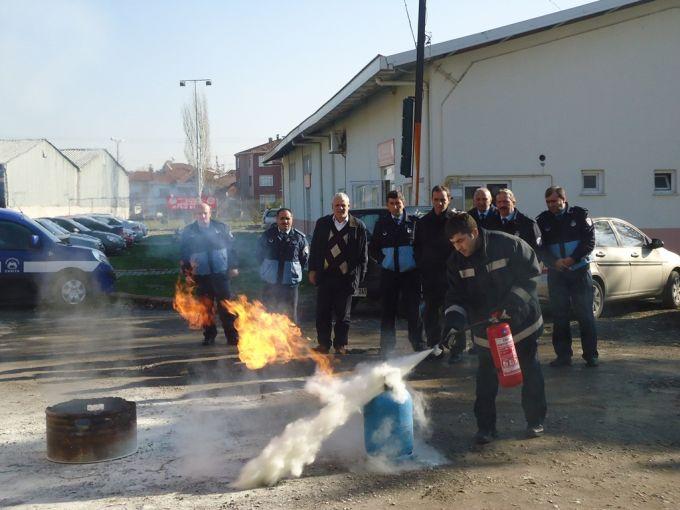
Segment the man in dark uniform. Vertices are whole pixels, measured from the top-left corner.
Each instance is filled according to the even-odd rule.
[[[449,209],[450,199],[449,191],[446,187],[437,185],[432,188],[432,199],[433,209],[417,221],[414,242],[414,250],[417,267],[421,276],[424,305],[423,321],[429,347],[434,347],[442,343],[443,308],[447,287],[446,274],[446,261],[454,250],[445,233],[445,227],[446,221],[453,212]],[[465,349],[465,334],[456,336],[456,342],[453,347],[450,360],[454,362],[461,361],[460,353]]]
[[[545,193],[545,198],[548,209],[537,217],[537,222],[541,232],[542,242],[540,253],[543,262],[548,268],[548,285],[551,311],[553,315],[553,346],[557,357],[549,365],[553,367],[571,366],[573,354],[569,315],[572,306],[580,328],[583,357],[587,367],[597,367],[599,363],[598,359],[596,326],[593,311],[593,283],[590,268],[590,255],[595,245],[594,227],[586,209],[568,205],[565,189],[558,186],[550,186]]]
[[[496,212],[496,208],[492,203],[492,197],[488,188],[480,187],[474,192],[473,199],[473,203],[474,207],[467,212],[475,219],[478,226],[484,228],[490,228],[490,226],[494,221]]]
[[[238,275],[236,254],[234,248],[233,236],[227,224],[211,219],[211,208],[207,203],[200,203],[196,210],[196,221],[185,227],[180,237],[181,269],[188,282],[195,282],[197,295],[210,309],[211,323],[203,327],[204,338],[203,345],[213,345],[217,334],[214,316],[216,305],[228,345],[238,344],[238,334],[234,324],[235,317],[222,305],[222,301],[231,299],[230,284],[229,279]]]
[[[298,306],[298,291],[299,285],[302,280],[302,271],[308,262],[309,250],[305,235],[293,227],[293,215],[291,210],[287,208],[282,208],[277,211],[276,224],[272,226],[260,236],[258,243],[258,258],[260,262],[260,277],[265,283],[262,292],[263,301],[270,310],[286,313],[294,323],[298,322],[297,310]]]
[[[536,251],[540,245],[541,235],[538,226],[535,220],[521,213],[516,207],[516,199],[513,192],[509,189],[503,188],[496,193],[496,204],[497,212],[494,216],[492,223],[488,228],[501,231],[519,237],[529,244]]]
[[[408,338],[415,351],[424,350],[419,312],[420,294],[420,280],[416,265],[414,253],[415,220],[406,216],[403,196],[400,191],[392,190],[387,193],[387,212],[379,218],[375,225],[369,247],[370,255],[381,267],[380,280],[381,302],[382,306],[380,346],[382,355],[388,355],[394,350],[396,343],[396,332],[395,328],[397,312],[400,296],[404,305],[408,324]]]
[[[447,336],[454,335],[465,327],[497,316],[510,324],[523,378],[522,405],[527,423],[527,436],[536,437],[543,433],[543,424],[547,409],[542,372],[537,356],[537,341],[542,333],[543,321],[536,292],[537,280],[541,272],[537,256],[528,244],[519,238],[501,232],[479,229],[474,219],[468,213],[458,213],[447,220],[446,233],[456,250],[447,263],[448,285],[445,316]],[[478,429],[475,439],[476,444],[486,444],[497,436],[495,399],[498,391],[498,377],[492,359],[486,334],[486,324],[473,327],[473,339],[477,346],[479,362],[476,377],[476,399],[474,408]]]
[[[352,296],[366,275],[368,260],[366,227],[362,221],[349,214],[349,197],[343,193],[337,193],[332,200],[333,214],[321,218],[316,222],[311,247],[309,263],[309,282],[317,286],[316,326],[319,345],[316,350],[327,355],[332,344],[337,354],[346,354],[347,348]],[[331,343],[332,318],[335,314],[334,338]]]

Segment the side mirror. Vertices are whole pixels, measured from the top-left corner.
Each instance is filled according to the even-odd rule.
[[[662,248],[664,245],[663,241],[660,239],[653,238],[650,243],[649,246],[651,249],[655,249]]]
[[[31,248],[36,249],[40,247],[40,238],[39,236],[34,234],[35,235],[31,235],[30,244]]]

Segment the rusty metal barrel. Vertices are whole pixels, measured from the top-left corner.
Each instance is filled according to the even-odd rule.
[[[118,397],[104,397],[89,399],[76,399],[51,406],[46,408],[46,420],[47,460],[60,463],[91,463],[117,459],[136,453],[137,446],[136,404]]]

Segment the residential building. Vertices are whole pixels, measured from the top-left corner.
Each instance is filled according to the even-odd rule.
[[[263,207],[282,202],[283,197],[282,178],[282,171],[280,161],[273,159],[266,163],[262,162],[262,157],[273,149],[280,141],[278,134],[276,139],[270,138],[268,142],[245,150],[235,154],[236,172],[236,178],[238,183],[240,198],[244,200],[253,199]]]

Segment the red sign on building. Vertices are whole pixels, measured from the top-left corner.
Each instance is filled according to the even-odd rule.
[[[191,197],[177,196],[169,195],[166,200],[168,210],[192,210],[198,205],[198,201],[197,197]],[[214,210],[217,206],[217,201],[215,196],[202,196],[201,201],[208,204]]]

